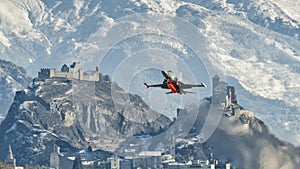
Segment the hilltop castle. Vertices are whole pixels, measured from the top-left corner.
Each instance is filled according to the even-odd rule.
[[[224,82],[225,81],[220,81],[220,77],[217,75],[215,75],[212,79],[212,98],[211,102],[214,104],[222,104],[222,105],[224,108],[225,114],[228,116],[233,116],[237,114],[239,114],[241,107],[238,105],[236,91],[235,93],[235,89],[233,86],[229,86],[228,83]]]
[[[58,71],[54,68],[42,68],[38,74],[38,78],[43,79],[41,80],[49,79],[55,77],[61,77],[70,79],[74,79],[88,81],[99,81],[99,73],[98,68],[97,66],[95,71],[84,72],[82,68],[81,67],[80,62],[74,62],[72,63],[69,68],[65,63],[61,68],[61,71]]]

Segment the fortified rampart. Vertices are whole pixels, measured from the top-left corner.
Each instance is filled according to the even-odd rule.
[[[87,72],[84,72],[82,68],[81,67],[80,62],[74,62],[74,63],[69,66],[71,67],[69,67],[65,64],[61,67],[61,71],[58,71],[54,68],[42,68],[38,74],[38,78],[43,79],[49,79],[55,77],[61,77],[70,79],[74,79],[88,81],[99,81],[99,74],[98,67],[96,67],[96,70]]]

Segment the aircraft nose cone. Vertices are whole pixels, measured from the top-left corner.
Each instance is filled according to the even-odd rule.
[[[168,78],[168,74],[164,71],[161,71],[164,77],[167,78]]]

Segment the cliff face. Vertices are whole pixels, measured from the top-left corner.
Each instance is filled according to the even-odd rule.
[[[126,93],[115,84],[110,82],[88,82],[63,79],[60,79],[52,79],[44,81],[35,81],[33,85],[24,90],[17,93],[6,117],[0,126],[0,160],[6,157],[8,144],[10,144],[19,164],[27,164],[31,163],[40,164],[47,164],[49,160],[49,155],[53,150],[53,144],[59,145],[62,151],[74,151],[77,149],[86,148],[89,144],[95,149],[101,149],[113,152],[123,140],[130,136],[144,134],[154,135],[160,132],[167,127],[170,122],[168,118],[152,110],[143,102],[139,96],[133,95]]]
[[[208,111],[212,105],[207,101],[203,101],[202,105],[198,114],[194,129],[191,133],[191,137],[187,139],[189,143],[188,145],[185,141],[178,144],[177,147],[177,151],[181,160],[186,159],[191,156],[202,159],[205,158],[209,159],[209,153],[213,153],[217,159],[233,163],[233,166],[245,169],[258,168],[297,169],[300,163],[300,154],[296,147],[289,143],[280,140],[270,133],[268,127],[260,120],[255,117],[252,112],[242,109],[235,114],[229,116],[224,114],[219,122],[216,119],[215,123],[219,123],[217,128],[209,139],[203,144],[198,138],[207,116]]]

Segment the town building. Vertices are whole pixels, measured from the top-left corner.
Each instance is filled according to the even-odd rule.
[[[109,158],[108,160],[110,164],[110,169],[131,169],[133,168],[133,164],[131,159],[126,159],[118,157],[111,157],[113,158]]]
[[[138,155],[137,163],[135,163],[133,167],[136,168],[146,168],[159,169],[161,165],[161,160],[162,152],[160,151],[141,151]]]
[[[50,155],[50,169],[72,169],[73,163],[74,160],[69,159],[63,156],[60,152],[60,147],[56,145],[53,145],[53,151]]]
[[[229,163],[225,162],[221,162],[213,157],[213,154],[211,154],[211,158],[208,160],[191,159],[191,160],[185,163],[182,163],[174,161],[173,160],[166,163],[163,163],[162,168],[165,169],[232,169],[232,165]]]
[[[140,169],[144,168],[161,169],[216,169],[232,169],[232,164],[227,162],[216,160],[213,154],[211,154],[209,160],[203,160],[191,158],[185,163],[177,162],[174,155],[167,153],[161,153],[164,151],[142,151],[138,153],[133,157],[127,157],[113,156],[109,158],[105,159],[100,159],[95,156],[95,151],[92,151],[90,147],[86,150],[82,150],[74,154],[61,154],[59,146],[54,145],[54,151],[51,155],[50,160],[50,169],[71,169],[75,165],[82,165],[83,168],[108,169]]]

